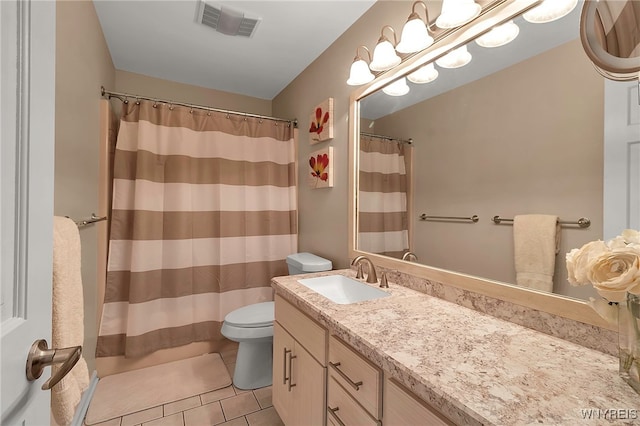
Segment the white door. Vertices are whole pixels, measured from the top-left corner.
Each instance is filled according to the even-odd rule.
[[[627,82],[621,82],[605,80],[605,121],[604,204],[604,221],[603,238],[606,240],[614,237],[627,228],[640,229],[640,110],[639,85],[638,80]]]
[[[41,390],[42,382],[51,374],[48,367],[40,379],[29,382],[26,377],[26,359],[31,346],[37,339],[45,339],[51,344],[52,246],[55,82],[55,1],[1,0],[0,5],[0,213],[1,338],[0,400],[3,425],[48,425],[50,421],[50,392]]]

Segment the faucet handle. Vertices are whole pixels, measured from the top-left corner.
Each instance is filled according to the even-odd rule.
[[[382,272],[382,277],[381,275],[380,283],[379,287],[384,288],[389,288],[386,272]]]

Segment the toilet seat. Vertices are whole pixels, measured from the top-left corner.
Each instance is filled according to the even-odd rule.
[[[268,327],[273,325],[274,317],[274,301],[269,301],[245,306],[228,313],[225,317],[224,322],[229,326],[236,328],[255,328]]]

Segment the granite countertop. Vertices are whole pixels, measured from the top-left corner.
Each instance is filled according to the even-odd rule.
[[[390,282],[387,290],[389,297],[346,305],[339,305],[298,283],[298,279],[326,275],[339,274],[355,277],[354,271],[348,269],[314,274],[277,277],[272,280],[272,286],[277,293],[351,345],[373,363],[458,424],[513,425],[550,424],[556,425],[640,424],[640,396],[618,376],[618,358],[567,341],[532,330]]]

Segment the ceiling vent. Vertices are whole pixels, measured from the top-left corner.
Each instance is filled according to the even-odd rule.
[[[261,19],[249,17],[242,12],[234,10],[226,6],[214,6],[203,1],[201,1],[198,8],[197,22],[210,27],[223,34],[233,36],[252,37],[255,32],[257,26]]]

